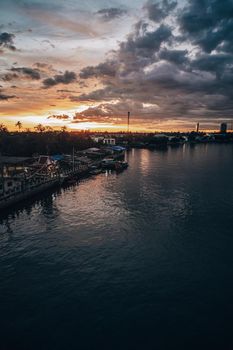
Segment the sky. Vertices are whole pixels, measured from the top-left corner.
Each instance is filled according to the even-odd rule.
[[[1,0],[0,11],[0,122],[13,130],[17,121],[21,121],[23,128],[33,128],[39,124],[59,128],[65,125],[69,130],[127,130],[127,112],[131,112],[131,131],[192,131],[198,121],[202,130],[218,130],[220,122],[226,122],[231,126],[233,118],[233,0],[123,0]]]

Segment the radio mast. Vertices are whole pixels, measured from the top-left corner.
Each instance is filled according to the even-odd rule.
[[[128,112],[128,127],[127,130],[129,134],[130,121],[130,112]]]

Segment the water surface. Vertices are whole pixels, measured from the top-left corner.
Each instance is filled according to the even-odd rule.
[[[103,174],[82,181],[76,186],[44,194],[39,199],[18,205],[16,209],[0,213],[0,350],[88,349],[233,349],[233,253],[233,147],[229,145],[199,145],[195,147],[186,146],[165,151],[133,150],[127,154],[129,169],[119,174]]]

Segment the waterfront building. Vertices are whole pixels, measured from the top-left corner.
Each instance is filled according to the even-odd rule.
[[[99,143],[103,143],[104,137],[102,136],[93,136],[91,137],[94,142]]]
[[[33,162],[33,159],[30,157],[16,157],[0,156],[0,176],[3,177],[10,177],[14,176],[19,175],[25,172],[25,168]]]
[[[225,133],[227,132],[227,123],[221,123],[220,128],[220,133],[224,134]]]
[[[103,141],[104,144],[107,145],[116,145],[116,139],[114,138],[105,138]]]

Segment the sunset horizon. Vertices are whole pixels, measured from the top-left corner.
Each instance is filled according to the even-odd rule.
[[[125,129],[127,111],[131,110],[132,118],[131,127],[135,130],[180,130],[191,130],[199,121],[205,130],[218,130],[218,125],[223,122],[231,123],[233,112],[231,89],[231,83],[233,60],[231,49],[230,21],[231,3],[227,0],[223,11],[214,1],[211,8],[205,7],[187,0],[173,1],[135,1],[133,5],[129,2],[114,0],[110,4],[104,0],[81,3],[71,0],[64,3],[52,0],[48,3],[42,0],[25,1],[3,0],[1,4],[0,27],[0,121],[13,131],[16,121],[22,122],[26,128],[34,128],[38,123],[56,128],[64,124],[69,130],[78,129],[106,130]],[[196,27],[195,21],[200,21],[201,25]]]

